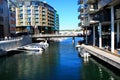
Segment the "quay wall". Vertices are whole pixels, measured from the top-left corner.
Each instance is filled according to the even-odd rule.
[[[96,57],[100,59],[113,66],[117,68],[118,69],[120,69],[120,58],[117,56],[113,55],[113,53],[109,53],[93,47],[91,46],[83,45],[81,46],[85,48],[87,52]]]
[[[32,43],[32,38],[29,36],[25,36],[17,39],[9,40],[0,41],[0,56],[6,55],[8,51],[13,50],[15,50],[19,47]]]

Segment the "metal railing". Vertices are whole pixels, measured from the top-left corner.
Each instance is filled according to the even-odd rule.
[[[77,37],[79,35],[75,34],[36,34],[32,35],[32,37]]]
[[[6,37],[4,38],[0,38],[0,41],[5,41],[16,40],[24,38],[22,37]]]

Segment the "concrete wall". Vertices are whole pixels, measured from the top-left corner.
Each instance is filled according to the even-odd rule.
[[[10,40],[0,41],[0,57],[2,55],[6,55],[7,53],[6,52],[8,51],[17,49],[18,47],[26,45],[32,43],[32,40],[30,36],[26,36],[19,38],[20,39]]]

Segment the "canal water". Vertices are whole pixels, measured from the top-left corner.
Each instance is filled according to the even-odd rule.
[[[74,45],[72,42],[72,38],[69,38],[61,42],[52,42],[50,43],[50,47],[45,50],[42,54],[37,54],[29,52],[24,52],[17,54],[1,58],[0,59],[0,80],[120,80],[120,76],[118,76],[110,70],[102,65],[92,58],[84,60],[79,56],[75,46],[78,40],[80,40],[80,38],[76,38],[76,41]]]

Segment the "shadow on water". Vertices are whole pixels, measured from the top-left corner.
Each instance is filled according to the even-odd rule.
[[[94,59],[102,65],[103,65],[109,70],[115,74],[119,76],[119,80],[120,78],[120,70],[113,66],[112,66],[109,64],[101,60],[94,56],[92,56]]]
[[[87,58],[82,58],[83,63],[82,70],[81,74],[82,72],[82,80],[120,80],[119,70],[112,67],[112,66],[105,63],[99,59],[95,57],[91,56],[93,57]]]

